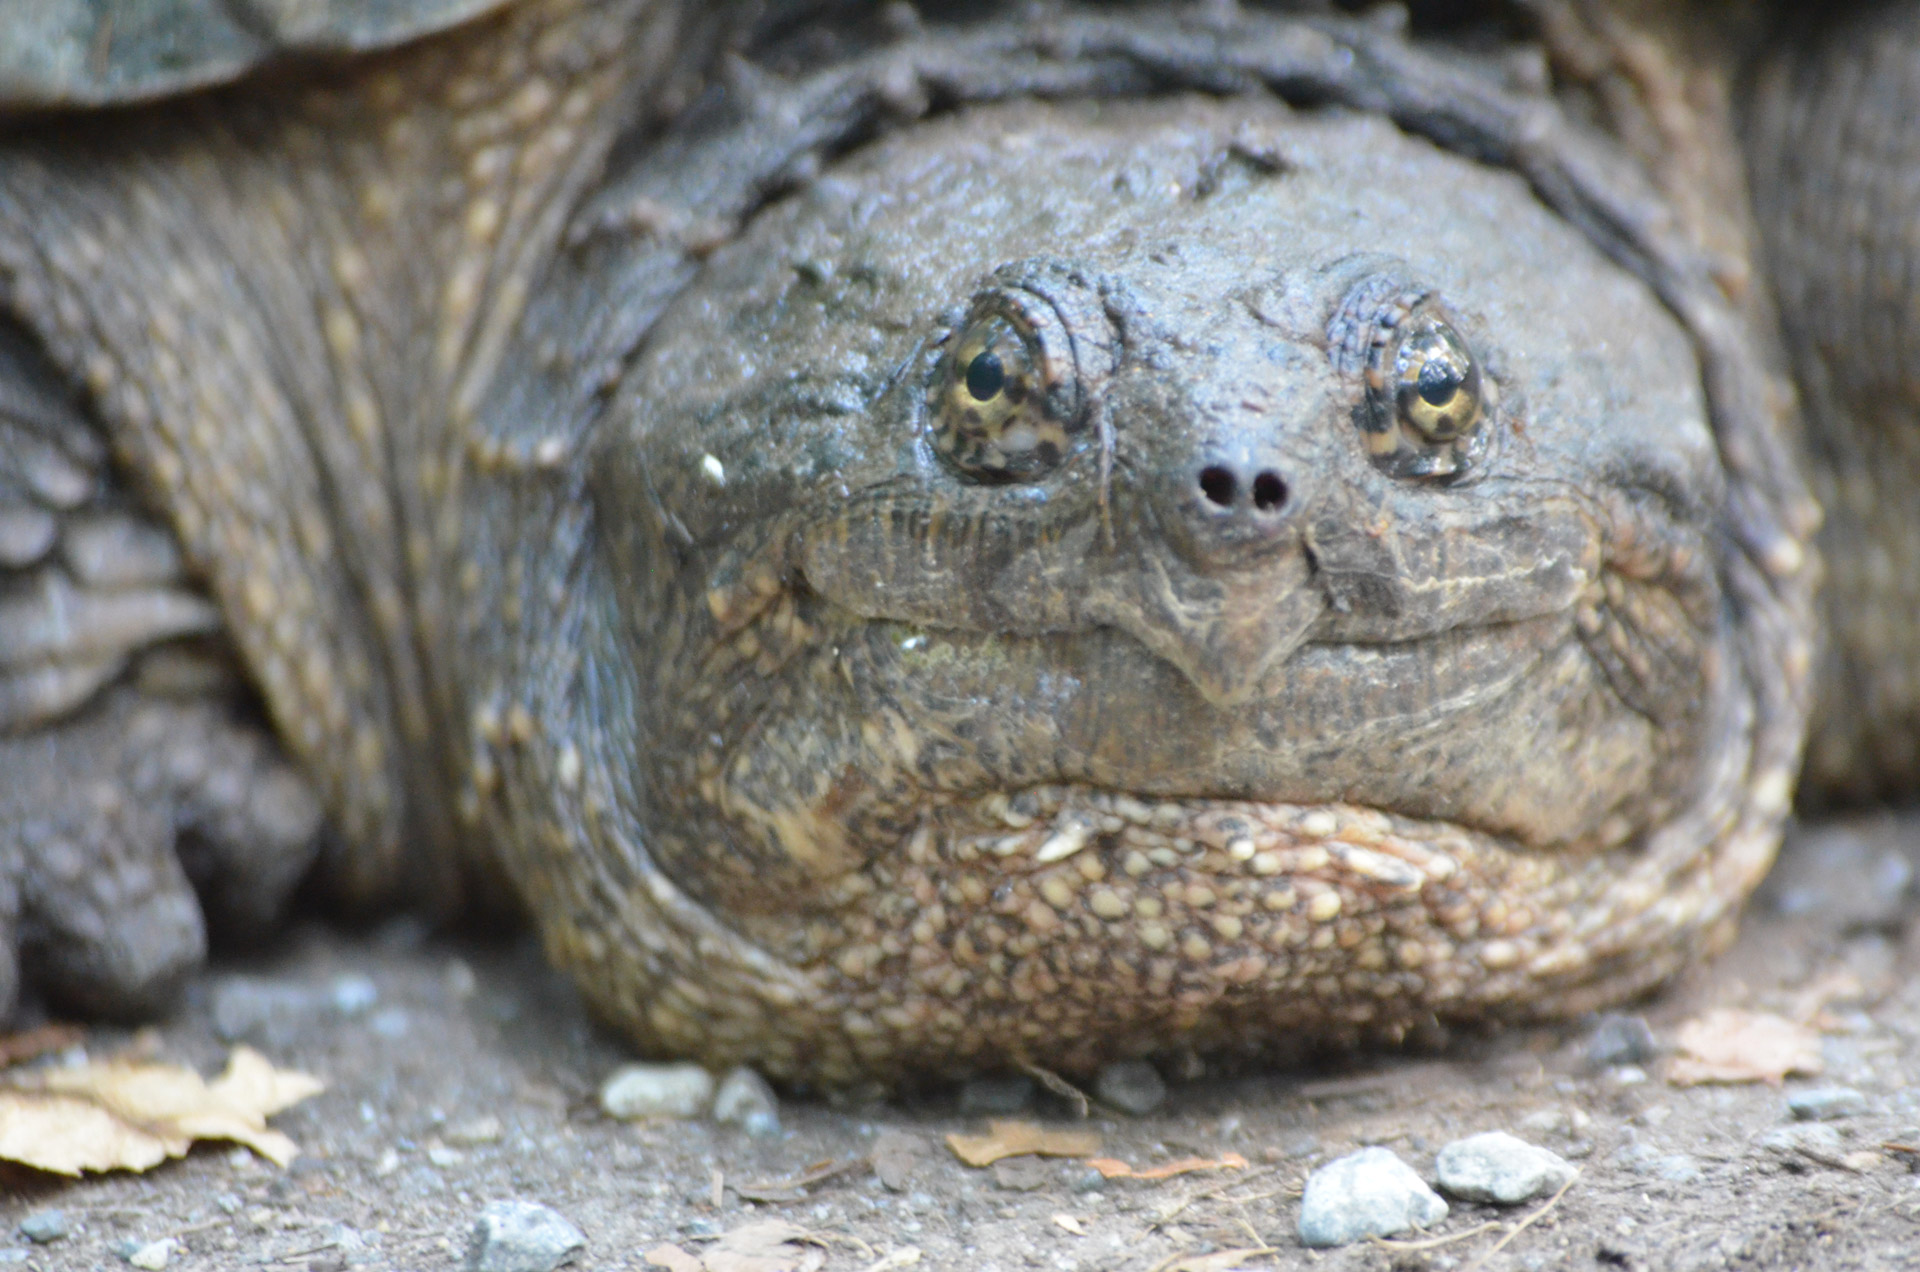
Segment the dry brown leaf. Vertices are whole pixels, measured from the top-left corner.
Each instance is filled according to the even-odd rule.
[[[197,1139],[238,1141],[279,1165],[286,1166],[299,1151],[288,1137],[267,1127],[265,1118],[323,1090],[325,1084],[306,1074],[277,1070],[260,1054],[242,1046],[234,1051],[224,1074],[209,1085],[191,1068],[118,1059],[16,1075],[8,1089],[0,1089],[0,1157],[54,1173],[75,1176],[85,1171],[146,1170],[170,1157],[183,1156]]]
[[[1226,1169],[1246,1169],[1248,1161],[1239,1153],[1229,1152],[1216,1159],[1193,1157],[1179,1159],[1143,1170],[1136,1170],[1127,1163],[1118,1159],[1096,1158],[1088,1162],[1105,1178],[1130,1178],[1144,1180],[1161,1180],[1188,1173]]]
[[[648,1265],[665,1269],[669,1272],[704,1272],[702,1260],[676,1245],[666,1243],[647,1251],[643,1258]]]
[[[807,1230],[784,1220],[766,1219],[742,1225],[731,1230],[703,1252],[700,1263],[704,1272],[813,1272],[824,1264],[824,1254],[820,1250],[798,1244],[812,1236]]]
[[[996,1120],[989,1123],[988,1134],[980,1136],[949,1134],[946,1138],[950,1148],[964,1163],[977,1168],[985,1167],[1002,1158],[1026,1154],[1060,1157],[1089,1157],[1099,1153],[1102,1141],[1098,1132],[1050,1129],[1034,1123],[1018,1120]]]
[[[1667,1079],[1675,1085],[1762,1082],[1778,1086],[1788,1074],[1817,1074],[1824,1068],[1818,1032],[1773,1014],[1725,1008],[1712,1010],[1682,1025],[1675,1038],[1680,1052],[1669,1067]]]

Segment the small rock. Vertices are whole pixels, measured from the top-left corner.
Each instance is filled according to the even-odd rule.
[[[123,1251],[123,1256],[129,1264],[146,1272],[160,1272],[170,1263],[178,1243],[172,1238],[164,1238],[145,1243],[134,1243],[132,1249]]]
[[[363,975],[349,974],[336,978],[330,990],[330,1001],[335,1011],[346,1017],[356,1017],[364,1014],[377,1003],[379,995],[376,987],[370,978]]]
[[[1008,1191],[1034,1191],[1058,1181],[1058,1172],[1051,1162],[1035,1155],[1021,1155],[1002,1159],[993,1163],[991,1168],[996,1187]]]
[[[1347,1244],[1371,1236],[1392,1236],[1439,1222],[1449,1213],[1447,1203],[1389,1149],[1374,1146],[1340,1158],[1313,1172],[1307,1180],[1297,1229],[1303,1243],[1313,1248]]]
[[[1763,1134],[1756,1142],[1758,1147],[1776,1156],[1790,1169],[1804,1169],[1808,1161],[1829,1166],[1847,1168],[1846,1152],[1840,1132],[1832,1125],[1822,1122],[1783,1126]]]
[[[1663,1181],[1679,1184],[1698,1182],[1704,1173],[1696,1160],[1685,1154],[1670,1154],[1659,1158],[1653,1162],[1653,1173]]]
[[[303,987],[255,977],[229,976],[214,984],[210,1005],[214,1032],[224,1042],[248,1041],[269,1046],[282,1046],[297,1036],[316,1011],[317,999],[313,992]]]
[[[581,1231],[561,1214],[545,1205],[517,1200],[488,1202],[471,1231],[465,1260],[468,1272],[550,1272],[570,1259],[584,1247],[585,1238]]]
[[[768,1082],[750,1067],[740,1066],[730,1071],[721,1081],[713,1097],[713,1117],[720,1123],[741,1126],[749,1136],[760,1137],[778,1134],[781,1128],[778,1097]]]
[[[895,1192],[908,1191],[925,1162],[924,1144],[919,1137],[900,1130],[890,1129],[878,1136],[869,1155],[876,1175],[884,1187]]]
[[[398,1007],[388,1007],[374,1014],[368,1022],[368,1026],[376,1035],[391,1040],[401,1039],[409,1032],[411,1025],[410,1015],[403,1009]]]
[[[49,1208],[32,1213],[20,1221],[18,1228],[21,1234],[34,1244],[50,1244],[66,1238],[71,1232],[69,1221],[63,1210],[56,1208]]]
[[[996,1075],[975,1078],[963,1084],[959,1096],[959,1112],[964,1115],[1011,1115],[1025,1111],[1034,1099],[1036,1088],[1032,1079],[1024,1075]]]
[[[33,1257],[32,1247],[5,1247],[0,1249],[0,1264],[24,1263]]]
[[[429,1161],[435,1168],[446,1169],[462,1164],[465,1156],[461,1151],[438,1143],[428,1145],[426,1154]]]
[[[1575,1167],[1551,1151],[1533,1145],[1504,1132],[1494,1131],[1455,1140],[1441,1149],[1436,1161],[1437,1183],[1442,1190],[1464,1200],[1512,1205],[1548,1195],[1567,1184],[1577,1172]]]
[[[714,1078],[703,1068],[694,1064],[635,1064],[621,1066],[601,1085],[600,1106],[608,1115],[623,1120],[636,1120],[648,1118],[694,1118],[703,1115],[712,1105],[715,1089]]]
[[[1868,1103],[1866,1095],[1856,1089],[1844,1087],[1821,1087],[1791,1092],[1787,1098],[1787,1105],[1793,1117],[1803,1121],[1827,1121],[1855,1116],[1865,1111]]]
[[[1164,1102],[1167,1092],[1166,1086],[1157,1069],[1145,1060],[1134,1059],[1114,1062],[1103,1067],[1096,1077],[1095,1094],[1101,1102],[1136,1116],[1143,1116],[1152,1112]]]
[[[1590,1070],[1597,1071],[1623,1066],[1644,1065],[1659,1056],[1658,1044],[1649,1025],[1642,1016],[1606,1012],[1598,1018],[1585,1044],[1584,1059]]]
[[[503,1128],[499,1118],[490,1115],[456,1124],[445,1132],[444,1139],[451,1144],[467,1147],[486,1145],[496,1143],[502,1138]]]

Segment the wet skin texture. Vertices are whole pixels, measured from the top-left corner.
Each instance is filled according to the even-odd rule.
[[[1776,846],[1810,703],[1814,518],[1791,451],[1793,399],[1762,288],[1689,237],[1688,206],[1549,97],[1372,23],[1127,12],[923,30],[884,15],[829,38],[804,25],[730,62],[725,18],[629,0],[533,0],[403,50],[113,116],[16,125],[0,151],[0,785],[0,907],[28,989],[96,1013],[152,1010],[202,956],[205,926],[262,925],[307,866],[346,903],[452,910],[516,896],[599,1010],[643,1048],[830,1084],[971,1071],[1023,1059],[1072,1072],[1170,1046],[1246,1052],[1438,1034],[1451,1024],[1577,1013],[1636,993],[1721,939]],[[1863,565],[1827,603],[1849,614],[1824,717],[1834,765],[1869,742],[1895,781],[1920,691],[1849,712],[1846,685],[1903,683],[1897,588]]]

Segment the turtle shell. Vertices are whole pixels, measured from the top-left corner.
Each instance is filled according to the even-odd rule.
[[[507,0],[33,0],[10,6],[0,26],[0,113],[107,106],[152,100],[192,89],[227,83],[269,63],[296,57],[353,55],[383,49],[460,24],[503,6]]]

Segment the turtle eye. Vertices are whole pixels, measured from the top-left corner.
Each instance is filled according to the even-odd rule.
[[[1337,365],[1364,379],[1364,397],[1354,410],[1369,455],[1377,467],[1396,477],[1454,480],[1468,472],[1485,456],[1497,405],[1497,389],[1454,316],[1433,293],[1409,289],[1392,277],[1375,277],[1351,292],[1329,328],[1330,348]]]
[[[1399,421],[1427,442],[1435,445],[1455,442],[1479,429],[1483,412],[1480,369],[1465,341],[1447,321],[1436,314],[1417,313],[1403,326],[1394,356],[1392,379]]]
[[[1076,377],[1071,343],[1048,305],[1036,296],[996,293],[980,299],[941,363],[932,403],[930,443],[945,462],[965,476],[981,482],[1032,481],[1058,466],[1071,450],[1078,429]]]

